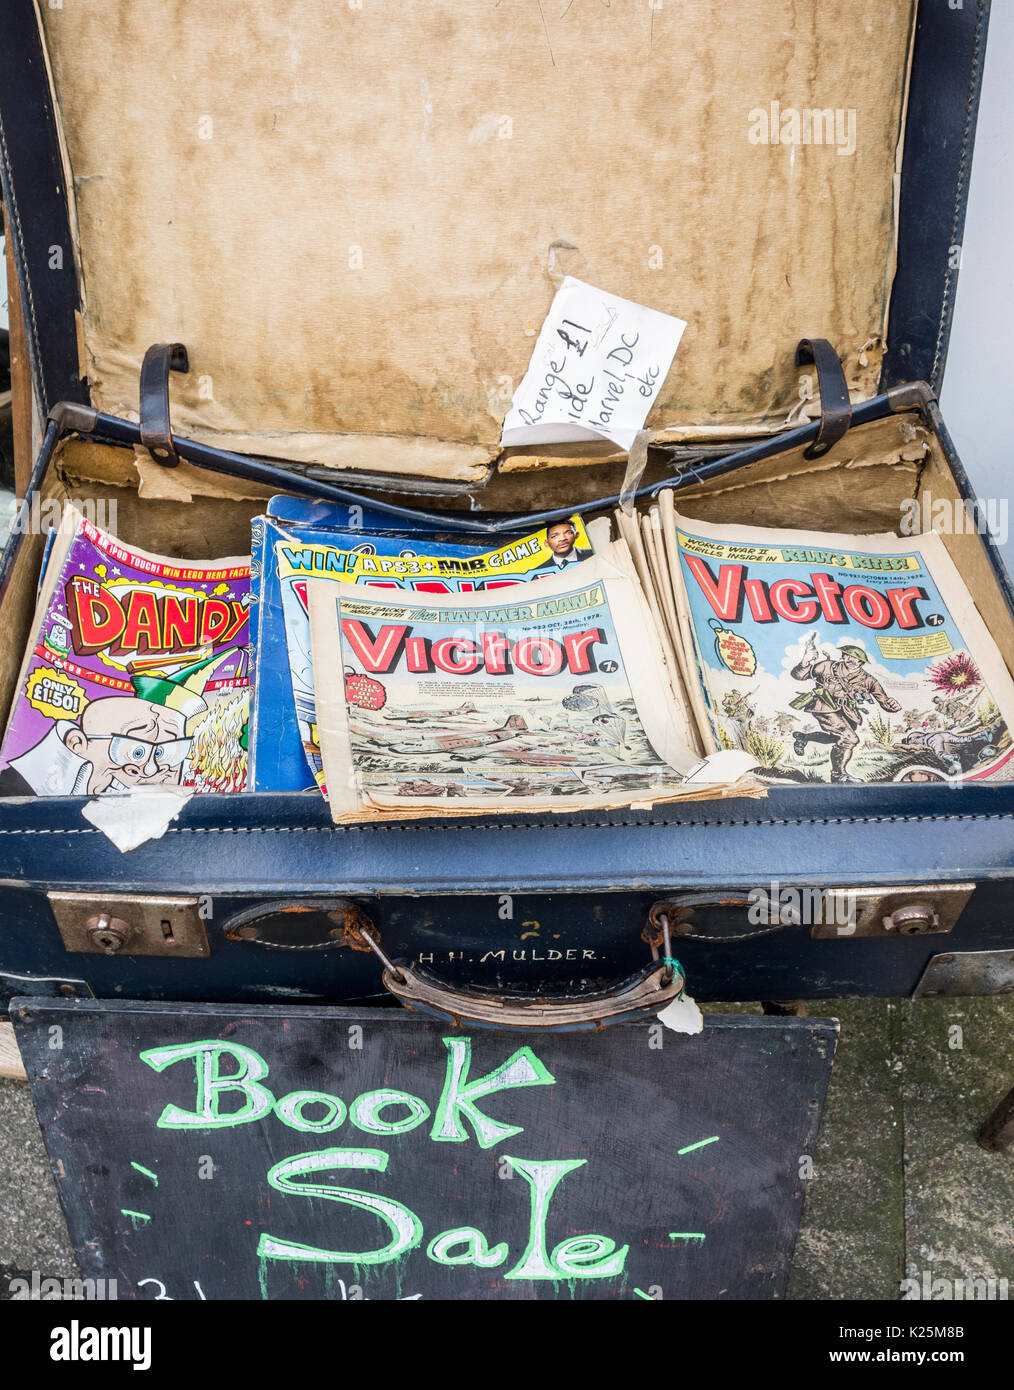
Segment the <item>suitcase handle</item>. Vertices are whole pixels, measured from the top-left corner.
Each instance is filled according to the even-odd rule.
[[[822,338],[803,338],[798,343],[795,358],[796,366],[812,364],[816,371],[821,412],[819,427],[816,439],[804,452],[804,459],[813,460],[823,456],[845,435],[852,423],[852,405],[846,380],[839,357],[829,341]]]
[[[671,957],[667,930],[664,956],[660,957],[656,946],[652,945],[652,961],[639,972],[612,989],[559,998],[519,994],[502,994],[484,987],[450,987],[425,970],[390,960],[369,930],[361,934],[384,965],[382,984],[403,1006],[453,1024],[496,1029],[519,1029],[543,1032],[569,1032],[596,1031],[609,1026],[651,1017],[683,994],[686,980],[681,965]]]
[[[189,373],[189,360],[186,346],[180,343],[152,344],[144,354],[140,376],[139,415],[140,441],[157,463],[165,467],[178,467],[180,460],[172,435],[170,416],[169,378],[171,371]]]

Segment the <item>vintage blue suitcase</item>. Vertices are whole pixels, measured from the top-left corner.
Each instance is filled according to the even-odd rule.
[[[279,15],[259,5],[212,15],[143,3],[44,8],[10,0],[0,71],[4,199],[26,316],[41,442],[31,495],[117,498],[122,534],[152,549],[207,556],[245,550],[248,523],[270,491],[292,490],[431,510],[451,529],[594,503],[619,491],[624,464],[600,450],[496,457],[496,426],[560,272],[574,273],[692,321],[672,376],[680,396],[656,437],[642,489],[676,479],[684,511],[704,518],[870,532],[896,528],[905,505],[975,501],[936,405],[954,299],[989,4],[819,3],[804,34],[794,5],[753,6],[724,18],[700,0],[644,8],[641,63],[602,70],[603,90],[621,77],[645,101],[621,121],[612,163],[589,167],[618,111],[588,95],[587,67],[633,30],[607,6],[568,6],[540,32],[487,6],[413,8],[373,38],[371,6]],[[364,928],[392,959],[425,967],[455,992],[473,985],[549,998],[609,991],[642,967],[668,924],[694,994],[703,1001],[990,992],[1014,987],[1014,941],[1006,913],[1014,867],[1014,783],[775,788],[766,798],[702,802],[637,813],[449,819],[336,828],[316,792],[194,798],[164,836],[123,855],[83,818],[81,798],[0,801],[0,991],[19,994],[241,1003],[360,1002],[387,997]],[[962,523],[944,537],[1008,663],[1014,669],[1014,594],[988,532]],[[8,702],[26,637],[42,543],[28,510],[4,554],[1,686]],[[159,411],[135,423],[140,359],[155,338],[185,343],[192,370],[174,381],[174,448],[189,468],[158,469]],[[849,400],[816,346],[823,387],[819,420],[792,361],[798,338],[828,337],[844,361]],[[506,347],[467,321],[483,288],[495,305],[539,307]],[[480,67],[497,96],[468,92],[454,59],[481,11],[495,31]],[[539,104],[522,98],[536,68],[558,108],[584,117],[528,136]],[[845,933],[835,923],[831,890],[856,890],[860,917]],[[748,894],[774,884],[780,913],[757,922]],[[149,397],[158,405],[170,354],[150,358]],[[640,230],[656,219],[651,244],[613,236],[614,219]],[[397,376],[404,338],[408,371],[428,342],[437,365]],[[684,170],[678,187],[649,172],[663,155]],[[495,74],[506,73],[520,98],[501,111]],[[676,51],[676,104],[657,65]],[[412,113],[410,128],[386,129],[383,106]],[[450,49],[432,56],[438,20]]]

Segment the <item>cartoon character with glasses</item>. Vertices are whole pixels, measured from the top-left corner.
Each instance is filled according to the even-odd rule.
[[[130,679],[136,694],[98,698],[88,703],[77,722],[59,719],[43,738],[0,772],[0,795],[93,795],[134,790],[138,786],[180,784],[192,739],[185,734],[188,721],[209,708],[202,692],[212,673],[231,650],[179,669],[171,675],[135,672]]]

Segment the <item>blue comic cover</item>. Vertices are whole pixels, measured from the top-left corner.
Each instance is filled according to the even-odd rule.
[[[281,496],[270,501],[267,515],[254,521],[254,618],[259,664],[251,733],[252,773],[255,790],[303,790],[324,783],[315,715],[306,585],[309,578],[322,577],[346,584],[372,585],[443,594],[499,588],[568,567],[592,555],[592,546],[579,516],[570,518],[528,534],[453,539],[426,524],[357,506],[348,507]]]
[[[675,516],[677,594],[685,598],[700,677],[717,746],[744,749],[756,758],[760,770],[772,780],[803,783],[863,783],[1011,780],[1014,775],[1011,723],[1014,718],[1014,683],[952,560],[937,534],[853,536],[713,525]]]

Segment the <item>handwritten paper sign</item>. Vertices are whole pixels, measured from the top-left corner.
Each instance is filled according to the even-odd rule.
[[[644,422],[666,378],[686,324],[682,320],[605,292],[571,277],[565,277],[541,329],[526,375],[515,393],[502,432],[503,447],[605,438],[628,450]]]
[[[118,1299],[610,1300],[779,1297],[784,1289],[805,1186],[799,1179],[799,1154],[811,1152],[835,1046],[836,1024],[826,1020],[716,1017],[695,1037],[674,1033],[659,1022],[617,1027],[600,1033],[545,1035],[450,1028],[399,1011],[311,1007],[138,1004],[40,999],[14,1001],[12,1012],[83,1275],[116,1281]]]

